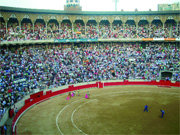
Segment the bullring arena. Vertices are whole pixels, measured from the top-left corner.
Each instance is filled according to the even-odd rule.
[[[25,113],[20,119],[17,125],[17,133],[20,134],[133,134],[165,134],[179,134],[179,88],[168,88],[153,86],[111,86],[100,89],[96,88],[86,89],[80,90],[80,97],[76,91],[76,96],[71,98],[72,99],[66,101],[67,93],[57,96],[34,106]],[[160,108],[166,109],[166,113],[165,119],[160,118]],[[148,113],[144,113],[143,110],[144,104],[148,104],[150,106],[150,110]],[[88,90],[90,93],[90,99],[85,99],[84,97]],[[149,126],[151,127],[149,130]]]
[[[176,135],[180,134],[180,107],[180,22],[180,10],[150,11],[82,11],[79,0],[67,0],[63,10],[56,10],[34,9],[12,7],[0,6],[0,110],[0,127],[1,135],[48,135],[91,134],[89,135],[140,134],[169,134]],[[145,109],[147,104],[148,110]]]
[[[76,95],[69,100],[65,100],[68,94],[66,93],[55,97],[36,105],[31,108],[22,116],[17,124],[17,134],[24,134],[28,135],[35,134],[99,134],[179,134],[179,102],[180,104],[179,95],[179,88],[165,88],[154,86],[111,86],[100,89],[96,88],[86,89],[80,90],[80,97],[76,91]],[[165,118],[163,120],[160,116],[160,109],[166,110]],[[143,112],[144,107],[145,103],[149,105],[150,109],[148,113]],[[90,98],[85,100],[85,95],[88,90],[90,93]]]

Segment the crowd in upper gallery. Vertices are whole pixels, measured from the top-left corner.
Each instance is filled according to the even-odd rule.
[[[114,21],[111,26],[108,21],[101,21],[98,26],[95,21],[89,21],[86,25],[82,22],[80,21],[73,24],[73,29],[70,21],[63,21],[59,26],[57,22],[49,22],[46,27],[46,24],[42,21],[38,22],[36,22],[33,26],[31,22],[22,22],[20,26],[19,26],[18,22],[12,23],[8,23],[7,27],[6,28],[5,23],[1,22],[0,23],[0,40],[3,41],[14,41],[31,40],[35,40],[58,39],[84,39],[82,38],[91,39],[107,39],[130,38],[176,38],[180,37],[180,23],[175,23],[174,21],[170,21],[164,24],[164,25],[159,21],[154,21],[150,24],[145,21],[140,21],[137,27],[133,21],[130,21],[123,25],[122,23],[118,21]]]

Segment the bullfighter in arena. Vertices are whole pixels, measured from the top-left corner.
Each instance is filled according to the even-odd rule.
[[[161,118],[163,118],[165,113],[165,111],[164,110],[160,110],[162,115],[161,114]]]
[[[146,110],[148,113],[148,107],[149,106],[145,105],[144,109],[144,113]]]

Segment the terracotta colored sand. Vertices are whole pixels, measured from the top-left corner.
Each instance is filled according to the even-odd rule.
[[[57,124],[63,134],[74,134],[81,135],[82,133],[76,128],[78,128],[87,134],[93,135],[97,134],[102,135],[106,134],[110,135],[129,134],[159,134],[180,134],[179,124],[180,96],[180,88],[166,88],[151,86],[119,86],[117,87],[108,87],[101,89],[90,89],[91,95],[91,99],[87,100],[84,97],[86,90],[80,91],[81,96],[76,96],[67,102],[66,98],[68,93],[63,95],[56,96],[56,97],[41,103],[35,106],[26,112],[21,118],[17,125],[17,131],[18,135],[61,135],[56,125],[56,118],[60,111],[62,112],[58,118]],[[160,118],[161,113],[160,109],[166,110],[165,111],[164,119]],[[144,107],[147,103],[149,111],[144,113]],[[68,106],[63,111],[62,110],[67,104]]]

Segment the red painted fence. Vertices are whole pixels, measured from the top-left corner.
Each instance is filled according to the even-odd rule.
[[[12,127],[13,135],[16,135],[16,124],[18,120],[25,111],[32,106],[36,104],[45,101],[43,100],[47,100],[51,97],[68,92],[76,90],[91,88],[95,88],[95,87],[99,88],[103,88],[103,86],[109,86],[126,85],[154,85],[166,87],[180,87],[180,82],[177,82],[173,83],[170,81],[161,80],[158,82],[154,80],[155,81],[144,81],[130,82],[127,80],[122,81],[124,82],[104,82],[106,83],[97,82],[93,84],[88,84],[74,87],[74,85],[70,85],[68,88],[61,90],[53,92],[51,91],[47,91],[45,95],[43,95],[43,91],[30,95],[30,98],[26,100],[25,101],[25,105],[18,111],[13,120]]]

